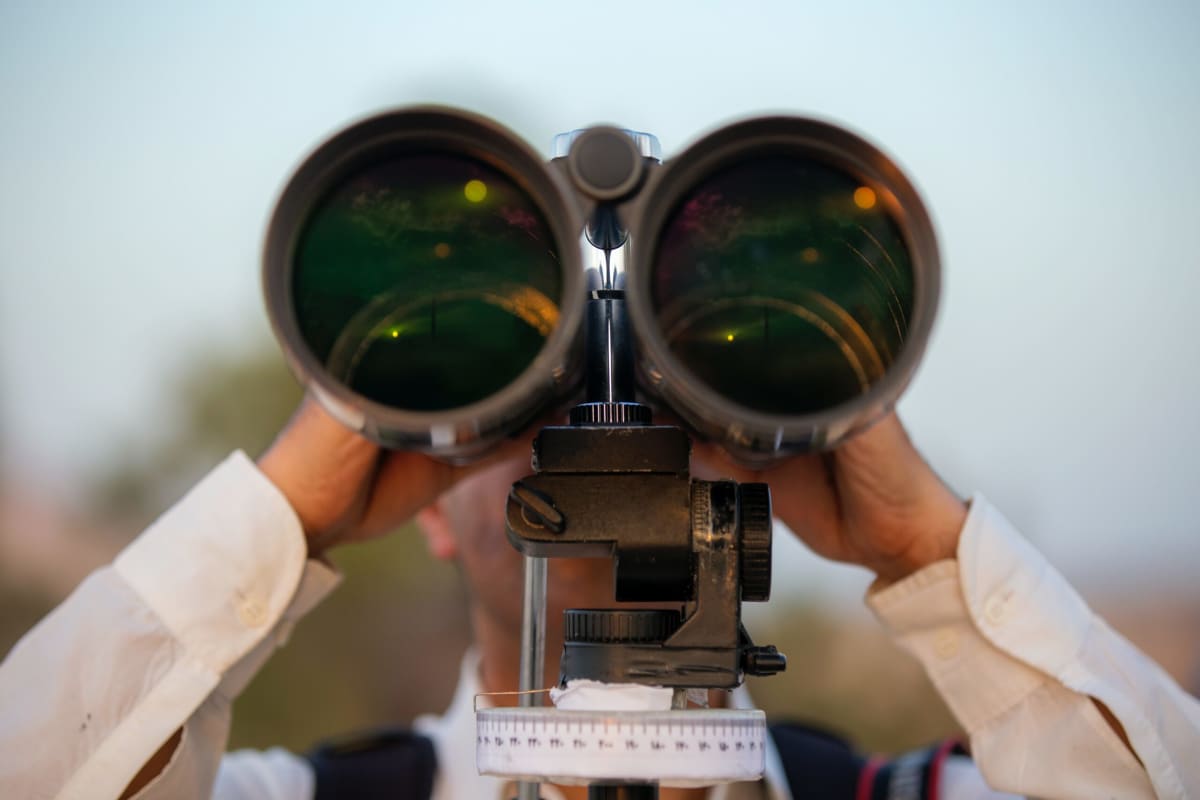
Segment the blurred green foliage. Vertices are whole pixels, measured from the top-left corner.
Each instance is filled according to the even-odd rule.
[[[254,458],[267,447],[299,402],[303,392],[274,346],[264,344],[243,351],[202,353],[188,361],[188,369],[175,377],[165,402],[168,419],[167,431],[143,449],[128,449],[115,455],[95,479],[95,500],[102,513],[142,527],[171,504],[212,467],[234,449],[242,449]]]

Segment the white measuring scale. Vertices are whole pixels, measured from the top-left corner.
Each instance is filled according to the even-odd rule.
[[[644,781],[667,787],[693,787],[760,779],[765,767],[767,726],[764,712],[757,710],[652,708],[671,701],[672,690],[653,687],[589,683],[582,692],[573,685],[564,692],[556,692],[557,708],[528,707],[483,709],[476,711],[476,765],[479,773],[515,780],[577,784]]]
[[[645,781],[673,787],[691,787],[760,779],[765,767],[766,723],[762,710],[673,710],[657,712],[628,712],[564,711],[553,709],[499,708],[477,711],[476,763],[479,773],[518,780],[576,784],[612,781]]]

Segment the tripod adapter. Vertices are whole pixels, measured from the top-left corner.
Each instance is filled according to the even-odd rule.
[[[539,557],[606,557],[614,559],[614,598],[620,602],[680,602],[681,610],[568,610],[560,683],[582,677],[609,683],[635,683],[682,688],[734,688],[742,682],[743,674],[768,675],[784,670],[786,662],[773,646],[755,647],[741,623],[741,601],[766,601],[770,588],[771,534],[770,496],[766,484],[692,480],[689,475],[690,441],[678,427],[638,425],[548,426],[534,442],[534,474],[519,481],[511,488],[506,511],[510,542],[524,555]]]

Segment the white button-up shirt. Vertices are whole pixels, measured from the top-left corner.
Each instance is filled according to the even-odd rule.
[[[233,700],[302,616],[338,584],[336,573],[309,559],[300,524],[284,498],[243,453],[232,456],[119,555],[112,565],[97,571],[14,647],[0,667],[0,798],[115,798],[166,740],[182,728],[181,741],[165,770],[138,795],[142,798],[254,797],[263,800],[309,800],[314,780],[306,762],[281,750],[223,755]],[[919,659],[967,733],[979,772],[960,761],[946,766],[941,785],[944,797],[997,796],[982,786],[980,772],[995,790],[1053,798],[1199,797],[1200,703],[1181,690],[1162,670],[1092,613],[1074,590],[983,498],[976,496],[961,537],[957,561],[941,562],[868,595],[868,604],[896,639]],[[501,796],[503,783],[473,775],[474,730],[466,699],[474,694],[474,668],[467,668],[454,704],[445,717],[419,719],[416,728],[433,738],[438,754],[437,800],[474,800]],[[789,797],[776,753],[770,752],[764,792],[773,799]],[[1102,717],[1092,698],[1105,705],[1124,728],[1136,758]],[[747,796],[729,787],[725,800]]]

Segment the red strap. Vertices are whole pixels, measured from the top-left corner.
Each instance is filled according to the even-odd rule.
[[[930,762],[930,770],[928,784],[928,800],[938,800],[940,792],[940,778],[945,761],[958,744],[957,740],[947,739],[938,748]]]
[[[881,767],[886,763],[885,759],[876,756],[869,759],[860,774],[856,790],[856,800],[870,800],[873,792],[874,779]]]

